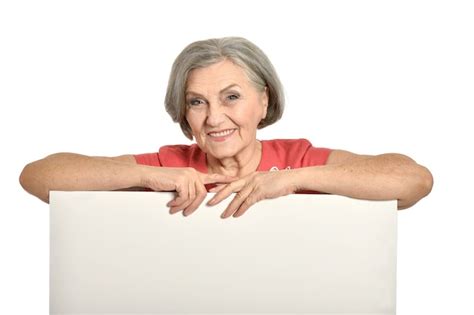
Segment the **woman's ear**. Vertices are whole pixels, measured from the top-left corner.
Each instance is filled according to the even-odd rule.
[[[269,100],[269,95],[268,88],[266,85],[262,95],[263,112],[262,119],[265,119],[267,112]]]

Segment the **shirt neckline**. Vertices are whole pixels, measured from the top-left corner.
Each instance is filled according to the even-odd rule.
[[[204,153],[196,143],[197,149],[201,152],[201,156],[199,160],[203,163],[197,163],[194,165],[192,165],[192,167],[204,173],[208,174],[209,170],[207,163],[206,153]],[[264,157],[266,156],[266,141],[264,140],[260,140],[256,139],[261,143],[261,157],[258,165],[256,171],[262,171],[263,165],[263,161],[265,161]]]

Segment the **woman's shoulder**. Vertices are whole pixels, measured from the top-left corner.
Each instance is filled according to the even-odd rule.
[[[199,147],[197,144],[193,144],[189,145],[177,144],[179,145],[169,145],[161,147],[159,153],[160,157],[161,165],[167,167],[191,167],[199,171],[203,172],[207,172],[206,155]]]
[[[184,144],[176,144],[172,145],[167,145],[160,147],[159,152],[159,154],[165,154],[182,155],[186,155],[193,151],[200,150],[197,144],[192,144],[188,145]]]
[[[187,145],[185,144],[177,144],[173,145],[167,145],[160,147],[158,152],[139,154],[135,155],[135,158],[138,164],[143,164],[153,166],[182,167],[186,167],[190,166],[192,160],[193,161],[202,159],[201,155],[203,154],[202,152],[196,144]]]

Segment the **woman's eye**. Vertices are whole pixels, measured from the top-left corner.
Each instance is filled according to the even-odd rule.
[[[195,106],[205,103],[200,99],[193,99],[188,102],[190,104],[188,105]]]
[[[236,100],[240,97],[238,96],[240,95],[232,94],[226,97],[230,100]]]

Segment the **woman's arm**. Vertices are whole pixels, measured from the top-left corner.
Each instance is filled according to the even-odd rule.
[[[410,158],[404,155],[391,153],[374,156],[360,155],[341,150],[333,150],[330,155],[325,166],[309,167],[295,170],[295,181],[297,190],[312,190],[362,199],[375,200],[388,200],[393,199],[398,200],[398,209],[405,209],[412,206],[422,198],[430,193],[433,183],[433,177],[427,168],[418,164]]]
[[[326,165],[271,172],[256,172],[229,184],[218,187],[212,190],[217,193],[207,204],[214,205],[229,197],[232,192],[238,192],[234,198],[220,217],[226,218],[232,215],[238,217],[244,214],[252,205],[261,200],[287,195],[295,192],[308,190],[340,195],[361,199],[374,200],[398,200],[398,209],[404,209],[413,205],[430,192],[433,184],[433,178],[428,169],[418,164],[408,157],[400,154],[384,154],[376,156],[360,155],[341,150],[336,150],[331,152]]]
[[[49,202],[49,192],[53,190],[69,191],[80,190],[122,190],[134,187],[148,188],[155,191],[176,191],[176,197],[168,204],[171,215],[181,210],[193,211],[200,205],[207,195],[204,184],[219,183],[229,183],[237,178],[218,174],[205,174],[188,167],[175,168],[165,167],[156,167],[137,164],[133,155],[126,155],[115,157],[94,157],[70,153],[57,153],[26,165],[20,176],[20,183],[24,189],[45,202]]]
[[[125,155],[117,157],[94,157],[71,153],[57,153],[40,160],[31,163],[25,166],[20,176],[20,183],[25,190],[34,195],[45,202],[49,202],[49,192],[52,190],[61,190],[65,191],[80,190],[116,190],[142,186],[142,175],[140,171],[140,165],[136,164],[135,159],[132,155]]]

